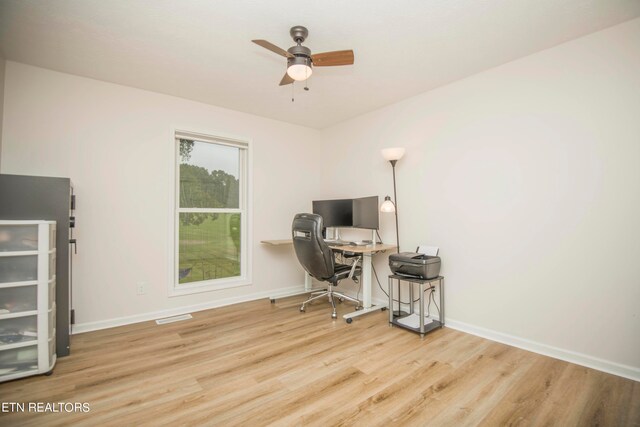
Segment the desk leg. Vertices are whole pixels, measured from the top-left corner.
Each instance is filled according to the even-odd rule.
[[[363,294],[363,309],[353,312],[345,314],[342,317],[350,324],[353,318],[379,310],[386,309],[387,303],[374,306],[372,303],[372,291],[373,287],[372,278],[372,254],[364,254],[363,258],[362,275],[361,275]]]
[[[362,278],[363,288],[363,305],[365,309],[371,308],[372,304],[372,255],[364,255],[363,258]]]

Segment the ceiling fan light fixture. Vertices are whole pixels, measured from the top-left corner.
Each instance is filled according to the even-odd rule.
[[[309,58],[301,57],[296,57],[292,58],[289,58],[288,63],[287,74],[293,79],[297,81],[303,81],[307,79],[312,75],[313,71],[311,66],[311,62]]]

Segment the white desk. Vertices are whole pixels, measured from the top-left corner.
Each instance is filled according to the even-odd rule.
[[[356,317],[375,311],[387,308],[387,304],[375,305],[372,304],[372,292],[373,288],[372,273],[372,259],[375,254],[386,251],[395,249],[396,245],[382,244],[374,244],[366,246],[359,246],[345,245],[343,246],[329,245],[332,250],[361,254],[363,259],[362,271],[363,309],[343,315],[343,317],[349,324]],[[278,297],[292,296],[307,293],[313,291],[311,277],[305,271],[305,290],[285,295],[279,295]],[[260,242],[274,246],[289,245],[293,243],[291,239],[286,240],[265,240]],[[272,300],[276,297],[270,297]]]

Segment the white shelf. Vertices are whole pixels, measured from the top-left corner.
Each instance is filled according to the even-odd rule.
[[[0,308],[12,312],[0,314],[0,333],[8,339],[25,338],[20,341],[0,344],[0,382],[32,375],[47,373],[52,370],[56,360],[55,347],[55,295],[50,295],[55,289],[55,267],[50,260],[56,255],[55,243],[56,225],[55,221],[8,221],[1,220],[0,224],[3,240],[0,244],[3,249],[12,249],[0,252],[0,262],[3,268],[2,278],[5,282],[0,283]],[[30,249],[37,243],[37,250]],[[24,311],[11,311],[22,308]],[[24,257],[34,257],[29,260]]]
[[[31,311],[12,312],[10,313],[0,314],[0,320],[18,318],[23,317],[34,316],[38,315],[38,310],[29,310]]]
[[[27,256],[32,256],[37,255],[40,253],[36,250],[32,250],[28,251],[13,251],[9,252],[9,251],[0,252],[0,257],[6,257]]]
[[[16,282],[12,282],[0,283],[0,289],[7,288],[19,287],[24,286],[31,286],[38,285],[38,281],[36,280],[32,280],[30,281]]]
[[[17,371],[5,374],[5,375],[0,374],[0,377],[2,381],[7,381],[33,375],[37,375],[40,371],[37,369],[30,369],[32,370]],[[2,368],[0,368],[0,372],[2,372]],[[54,363],[55,365],[55,360]]]
[[[0,351],[2,351],[20,348],[26,347],[33,346],[37,345],[38,343],[37,339],[34,338],[33,340],[30,340],[7,344],[0,345]],[[0,369],[2,369],[1,365]]]
[[[47,225],[55,224],[55,221],[39,220],[0,220],[0,225],[32,225],[49,224]]]

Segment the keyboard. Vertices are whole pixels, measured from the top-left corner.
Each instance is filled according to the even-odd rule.
[[[371,242],[369,242],[357,241],[359,242],[353,241],[336,240],[330,239],[325,239],[325,242],[330,245],[341,246],[366,246],[371,244]]]
[[[370,240],[369,242],[365,241],[358,241],[354,242],[349,242],[350,245],[355,246],[365,246],[372,245],[372,243]]]
[[[346,245],[350,245],[351,242],[342,240],[330,239],[325,239],[325,243],[329,244],[330,245],[336,245],[341,246]]]

